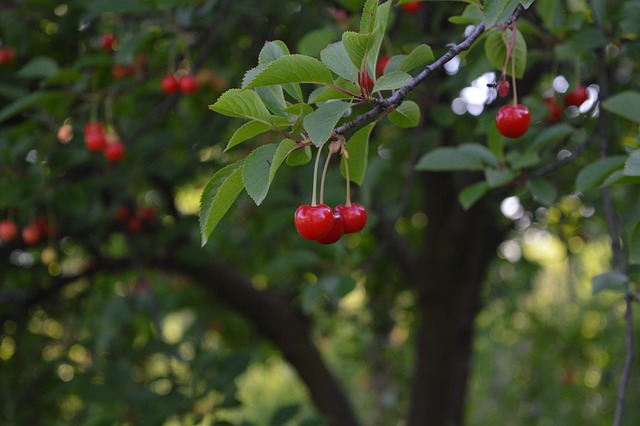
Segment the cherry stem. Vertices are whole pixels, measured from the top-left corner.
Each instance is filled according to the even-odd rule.
[[[516,77],[515,73],[516,67],[515,68],[516,53],[516,49],[514,49],[516,37],[517,24],[514,22],[512,26],[512,38],[510,48],[512,52],[511,64],[512,66],[511,74],[512,74],[513,98],[513,103],[516,107],[518,103],[517,92]]]
[[[312,197],[312,201],[311,205],[314,207],[317,206],[316,197],[317,193],[316,189],[317,185],[317,177],[319,162],[322,147],[321,146],[318,150],[316,157],[314,169],[313,182]]]
[[[324,165],[320,186],[320,204],[324,204],[324,189],[325,181],[329,163],[332,155],[332,153],[330,149],[326,160]]]
[[[346,206],[349,207],[351,206],[350,182],[350,178],[348,162],[348,155],[344,155],[346,151],[343,146],[343,156],[345,166],[346,188]]]

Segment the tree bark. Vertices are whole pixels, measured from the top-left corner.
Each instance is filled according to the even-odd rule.
[[[494,222],[495,213],[486,211],[492,201],[484,199],[468,211],[464,211],[455,197],[459,191],[454,182],[456,176],[452,174],[428,174],[424,184],[428,195],[426,210],[429,221],[424,240],[424,248],[416,260],[410,276],[417,293],[417,308],[420,320],[416,336],[417,361],[412,391],[412,398],[408,426],[432,425],[453,426],[462,425],[474,331],[474,320],[479,310],[482,285],[490,262],[506,231]]]

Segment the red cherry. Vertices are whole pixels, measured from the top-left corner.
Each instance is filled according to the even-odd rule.
[[[498,93],[500,97],[507,97],[509,94],[510,89],[510,85],[509,81],[505,80],[503,80],[498,83],[497,87]]]
[[[547,122],[551,124],[555,124],[562,121],[562,110],[554,98],[546,98],[542,101],[549,107],[549,111],[547,117]]]
[[[116,40],[114,35],[110,33],[107,33],[101,36],[101,48],[106,51],[110,51],[113,50],[115,43]]]
[[[130,76],[134,74],[135,70],[134,66],[129,65],[115,64],[112,68],[112,76],[117,79],[118,79]]]
[[[105,149],[106,145],[106,141],[105,136],[103,132],[93,132],[91,133],[85,134],[85,144],[88,150],[92,152],[99,151]]]
[[[344,234],[348,234],[361,231],[366,226],[367,216],[366,209],[360,203],[354,203],[349,206],[342,204],[336,206],[336,210],[341,214],[343,220]]]
[[[35,223],[31,223],[23,228],[21,233],[24,243],[28,245],[33,245],[37,244],[40,239],[40,231],[38,225]]]
[[[137,212],[137,216],[144,221],[149,222],[150,222],[154,219],[156,215],[156,210],[152,207],[140,207]]]
[[[36,218],[35,222],[34,222],[38,229],[41,235],[49,236],[53,235],[53,229],[48,219],[44,216],[40,216]]]
[[[304,204],[299,207],[296,211],[294,217],[295,226],[299,234],[304,238],[310,240],[317,240],[327,234],[333,226],[334,220],[332,210],[327,205],[323,204],[315,206]]]
[[[377,63],[376,70],[376,74],[378,77],[384,74],[384,71],[391,57],[387,56],[384,56],[380,57]]]
[[[128,219],[130,215],[129,208],[126,206],[122,205],[117,208],[115,215],[116,219],[121,222],[126,222]]]
[[[3,47],[5,48],[0,48],[0,65],[8,64],[12,62],[13,62],[14,58],[15,58],[15,54],[14,50],[10,47]]]
[[[104,132],[104,128],[102,123],[98,122],[87,122],[84,127],[84,131],[85,135],[89,133],[91,133],[100,132],[100,133]]]
[[[422,6],[422,2],[415,1],[417,2],[408,2],[401,5],[402,8],[405,13],[413,14],[416,13],[420,10]]]
[[[316,240],[318,243],[325,244],[331,244],[337,242],[343,234],[343,219],[340,213],[337,209],[333,211],[333,223],[331,228],[327,234],[323,236]]]
[[[195,76],[191,75],[192,74],[188,74],[181,77],[179,81],[179,86],[182,93],[187,94],[195,93],[198,89],[198,82]]]
[[[374,82],[366,71],[359,71],[358,74],[358,83],[361,88],[370,93],[374,86]]]
[[[13,221],[9,219],[4,220],[0,221],[0,237],[3,241],[8,242],[16,238],[18,234],[18,229],[17,225]]]
[[[107,144],[104,150],[104,154],[105,158],[111,162],[116,162],[120,160],[124,155],[125,151],[125,147],[123,143],[119,141],[118,141]]]
[[[133,217],[132,219],[131,217],[127,223],[127,226],[130,232],[135,233],[139,232],[141,226],[139,221],[137,218]]]
[[[507,137],[514,138],[520,137],[526,133],[530,125],[531,120],[529,111],[527,107],[520,104],[515,105],[509,104],[500,108],[496,116],[496,124],[498,129],[501,134]]]
[[[168,94],[176,92],[179,88],[179,83],[177,79],[172,75],[167,75],[165,76],[164,76],[161,82],[161,88],[163,92]]]
[[[565,102],[567,106],[574,106],[578,107],[582,105],[589,97],[587,88],[579,84],[574,90],[570,92],[565,95]]]

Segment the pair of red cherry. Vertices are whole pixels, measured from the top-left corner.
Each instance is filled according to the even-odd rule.
[[[295,226],[299,234],[306,239],[316,241],[322,244],[331,244],[337,242],[343,234],[348,234],[358,232],[365,227],[367,219],[366,209],[360,204],[356,203],[350,204],[341,204],[332,209],[325,204],[319,204],[314,206],[306,204],[300,206],[296,211],[294,217]]]
[[[195,76],[191,74],[184,75],[178,79],[173,75],[170,74],[163,77],[161,81],[161,88],[164,93],[168,94],[173,93],[179,90],[185,94],[195,93],[198,89],[198,82]]]
[[[110,134],[105,133],[104,126],[99,122],[90,122],[85,125],[84,130],[85,144],[88,150],[92,152],[103,151],[106,159],[112,162],[118,161],[124,156],[125,150],[125,146],[116,134],[108,133]]]

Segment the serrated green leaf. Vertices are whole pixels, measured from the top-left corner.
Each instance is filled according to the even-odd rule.
[[[350,58],[352,63],[358,70],[362,69],[366,57],[372,40],[372,36],[368,34],[360,34],[352,31],[343,32],[342,42]]]
[[[276,151],[271,162],[271,166],[269,172],[269,182],[271,183],[275,177],[276,173],[279,168],[298,145],[295,141],[288,139],[284,139],[279,143]]]
[[[256,87],[292,83],[302,83],[333,84],[333,79],[330,69],[320,61],[312,57],[297,54],[283,56],[266,65],[246,84],[245,88],[252,88]]]
[[[22,78],[28,79],[32,78],[37,79],[46,79],[55,76],[60,70],[60,68],[56,62],[51,58],[47,56],[40,56],[30,60],[18,70],[17,75]]]
[[[278,148],[278,144],[267,144],[259,147],[252,151],[246,158],[243,165],[242,178],[244,186],[248,194],[254,201],[256,205],[260,205],[266,196],[268,192],[271,182],[271,168],[275,154]]]
[[[517,174],[513,171],[505,168],[506,169],[485,169],[485,177],[487,184],[491,187],[498,187],[506,184],[510,182],[515,178]]]
[[[555,202],[557,198],[557,190],[551,183],[544,179],[537,179],[533,180],[529,180],[525,183],[528,190],[536,201],[545,206],[549,206]]]
[[[487,193],[490,188],[486,182],[482,181],[471,185],[465,188],[460,192],[458,196],[458,200],[465,210],[467,210]]]
[[[629,244],[629,264],[636,265],[640,264],[640,221],[638,221],[635,226],[631,233]]]
[[[507,46],[511,44],[512,40],[512,32],[510,28],[490,34],[485,41],[485,53],[491,64],[497,69],[502,70],[506,58]],[[512,74],[512,63],[515,55],[515,73],[517,78],[522,78],[526,69],[527,51],[526,42],[520,31],[516,30],[515,44],[510,56],[506,69],[507,76]]]
[[[265,65],[272,62],[281,57],[290,54],[289,50],[285,43],[279,40],[273,41],[267,41],[259,53],[258,62],[261,66],[263,64]]]
[[[267,123],[271,123],[271,117],[269,112],[260,97],[256,92],[250,90],[230,89],[221,95],[215,104],[209,106],[210,109],[223,115],[240,118],[247,118]]]
[[[535,137],[531,144],[531,149],[537,150],[551,144],[557,143],[563,140],[567,137],[571,135],[575,130],[570,124],[562,123],[546,128]]]
[[[359,185],[363,184],[368,162],[368,155],[369,139],[372,131],[376,123],[372,123],[360,129],[349,138],[346,148],[349,156],[348,160],[349,172],[349,180]],[[341,173],[346,180],[346,166],[347,160],[343,157],[340,164]]]
[[[298,149],[292,152],[287,156],[286,161],[287,165],[294,167],[304,165],[310,162],[312,158],[311,150],[309,146],[305,146],[304,148]]]
[[[575,187],[575,192],[583,192],[602,183],[611,173],[618,169],[622,168],[626,159],[626,156],[618,155],[597,160],[589,164],[580,170],[576,178]]]
[[[612,96],[603,102],[602,106],[605,110],[635,123],[640,124],[640,93],[633,91],[625,91]]]
[[[377,12],[379,4],[378,0],[366,0],[362,10],[362,14],[359,28],[359,32],[363,34],[368,34],[372,32],[374,28],[375,24],[375,19]]]
[[[411,101],[404,101],[401,105],[393,110],[388,116],[389,120],[394,124],[399,127],[404,128],[409,128],[418,126],[420,121],[420,108],[415,102]]]
[[[325,49],[320,52],[320,56],[323,63],[337,75],[349,81],[357,81],[357,74],[358,70],[351,61],[349,54],[341,41],[328,45]]]
[[[640,176],[640,150],[636,150],[626,159],[625,166],[623,172],[624,176]]]
[[[252,120],[244,124],[236,130],[229,141],[225,150],[226,151],[234,147],[243,142],[267,131],[273,129],[269,124],[254,120]]]
[[[485,24],[486,28],[491,28],[496,24],[498,19],[508,4],[512,0],[485,0],[484,4],[483,13],[483,21]]]
[[[628,281],[628,277],[625,275],[618,272],[614,272],[610,271],[596,276],[592,278],[592,294],[594,295],[602,291],[606,290],[624,293],[626,292],[626,285]]]
[[[242,170],[243,161],[228,165],[216,172],[205,187],[201,197],[199,218],[202,242],[203,247],[206,243],[209,236],[219,222],[226,213],[243,189]]]
[[[407,56],[402,57],[398,64],[394,69],[398,71],[403,71],[407,73],[418,67],[421,67],[426,64],[434,60],[434,55],[431,47],[425,44],[422,44],[413,49]]]
[[[466,152],[462,152],[456,148],[450,147],[443,147],[434,149],[422,156],[416,165],[416,170],[429,171],[447,171],[470,170],[481,170],[484,168],[482,163],[478,158],[471,154]]]
[[[373,92],[377,92],[385,90],[393,90],[401,88],[412,80],[412,76],[404,72],[400,71],[395,71],[386,73],[379,78],[375,83],[373,90]]]
[[[319,107],[316,111],[307,115],[303,121],[303,125],[314,145],[320,147],[328,140],[336,125],[350,106],[348,103],[340,101],[335,101],[331,102],[327,102]]]

